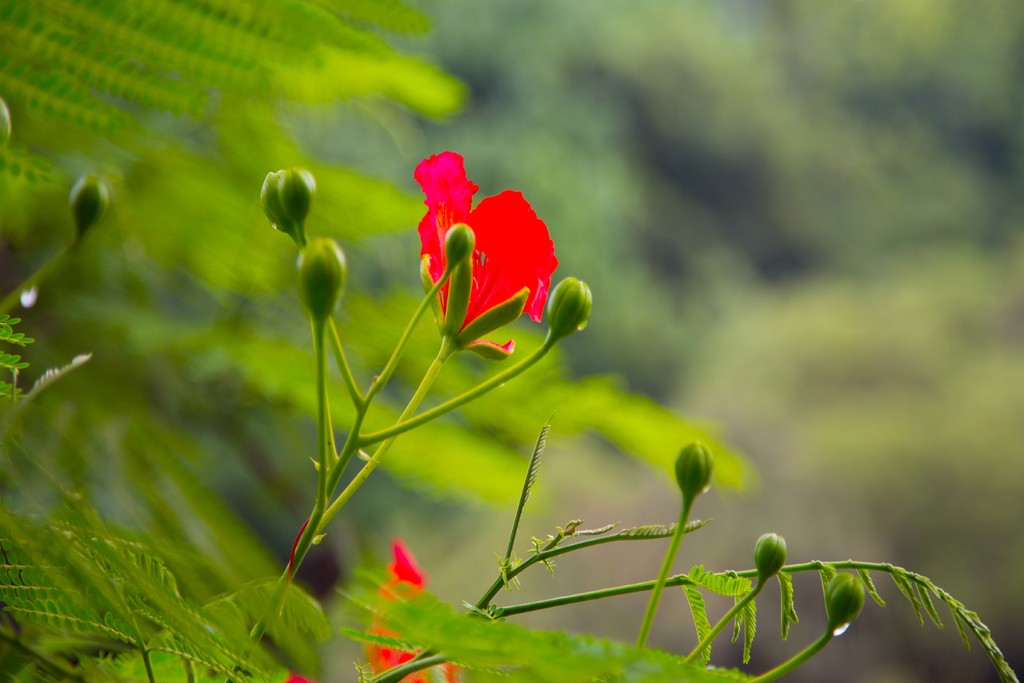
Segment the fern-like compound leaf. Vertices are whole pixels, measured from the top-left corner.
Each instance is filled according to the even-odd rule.
[[[18,318],[13,318],[7,314],[0,314],[0,341],[23,347],[29,344],[34,343],[34,339],[26,337],[23,333],[14,333],[14,326],[22,321]]]
[[[538,474],[542,456],[551,424],[549,420],[542,428],[535,444],[529,463],[521,494],[517,506],[504,557],[506,561],[511,557],[522,513]]]
[[[750,591],[752,587],[751,581],[732,572],[712,573],[705,571],[703,565],[693,566],[688,574],[689,579],[695,584],[723,596],[736,598],[741,597]]]

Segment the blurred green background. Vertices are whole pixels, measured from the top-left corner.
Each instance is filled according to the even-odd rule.
[[[312,400],[306,332],[291,293],[291,244],[268,228],[255,198],[265,172],[301,162],[315,169],[320,190],[308,230],[338,237],[348,250],[354,284],[341,312],[363,378],[382,363],[415,294],[416,222],[423,211],[411,171],[421,158],[447,148],[461,152],[483,198],[509,187],[523,191],[554,235],[562,275],[578,275],[594,288],[592,325],[564,345],[565,372],[552,365],[464,417],[415,442],[361,498],[311,565],[310,581],[323,590],[364,560],[385,560],[390,536],[404,536],[440,595],[455,603],[476,598],[492,578],[531,439],[552,412],[554,437],[522,530],[541,537],[571,518],[630,525],[674,520],[676,494],[663,469],[695,424],[706,425],[755,465],[723,457],[725,480],[696,512],[716,522],[684,543],[678,567],[746,568],[757,536],[770,529],[787,537],[791,558],[889,561],[926,574],[980,613],[1016,670],[1024,667],[1015,614],[1024,604],[1024,461],[1024,108],[1024,6],[1015,0],[824,3],[814,1],[624,2],[424,0],[418,13],[391,2],[337,3],[355,33],[314,32],[259,68],[210,71],[186,107],[107,98],[100,113],[131,118],[114,132],[18,88],[17,63],[57,64],[61,55],[5,48],[0,93],[11,107],[15,133],[4,163],[38,167],[41,180],[0,173],[0,282],[5,293],[69,237],[63,202],[72,176],[100,165],[115,182],[115,210],[25,318],[22,330],[41,340],[26,355],[36,372],[90,349],[97,355],[27,417],[11,458],[32,454],[61,486],[103,487],[97,506],[132,523],[169,525],[153,504],[167,491],[139,492],[153,444],[186,461],[194,477],[243,517],[268,547],[266,573],[284,558],[309,496]],[[791,677],[792,681],[996,681],[981,651],[963,652],[955,628],[923,630],[891,585],[882,587],[889,608],[868,607],[855,628]],[[525,576],[522,600],[652,577],[664,547],[655,544],[564,559],[555,576]],[[815,581],[796,584],[801,621],[780,644],[773,592],[764,600],[751,671],[767,669],[814,637],[822,620]],[[525,622],[633,640],[645,602],[626,598],[534,616]],[[651,644],[685,653],[694,639],[683,596],[669,593],[656,623]],[[412,382],[434,350],[429,324],[403,378]],[[451,392],[489,369],[471,362],[441,388]],[[681,424],[623,389],[652,398],[699,422]],[[333,653],[329,670],[348,677],[352,652]],[[8,487],[40,476],[25,464],[10,469]],[[0,12],[9,29],[26,6],[7,1]],[[722,644],[716,662],[737,665],[740,649]],[[46,504],[48,487],[12,494]],[[524,323],[513,334],[527,347],[536,331]],[[231,33],[222,45],[260,54]]]

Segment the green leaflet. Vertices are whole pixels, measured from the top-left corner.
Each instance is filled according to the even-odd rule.
[[[864,569],[857,569],[858,573],[868,593],[878,605],[884,607],[886,603],[879,594],[868,570]]]
[[[891,578],[905,598],[911,603],[919,623],[923,626],[924,622],[922,611],[922,605],[920,600],[917,596],[913,587],[910,581],[904,574],[896,573],[892,573]]]
[[[787,572],[781,571],[776,575],[780,586],[781,620],[781,636],[784,641],[788,638],[789,628],[792,623],[798,623],[798,617],[795,609],[793,585],[792,575]]]
[[[683,589],[693,618],[698,644],[711,630],[712,626],[708,618],[707,613],[706,604],[701,593],[696,587],[689,585],[683,585]],[[706,663],[710,661],[712,643],[709,643],[701,652],[699,656],[702,662]]]
[[[826,593],[826,590],[830,581],[837,575],[837,570],[832,565],[818,563],[818,571],[821,582],[823,597]]]
[[[742,621],[744,638],[743,643],[743,664],[749,663],[752,644],[756,634],[756,600],[751,600],[740,611],[737,616],[736,623],[738,627]]]

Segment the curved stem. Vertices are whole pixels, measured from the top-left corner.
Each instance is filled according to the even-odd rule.
[[[0,302],[0,315],[8,313],[18,301],[22,292],[41,282],[57,271],[69,254],[73,251],[75,242],[58,252],[48,260],[5,297]]]
[[[330,327],[331,333],[330,340],[336,363],[345,383],[354,406],[358,410],[363,407],[365,400],[359,389],[345,355],[339,334],[333,317],[330,321]]]
[[[410,674],[441,664],[448,663],[448,658],[443,655],[433,655],[425,657],[412,659],[381,674],[371,680],[371,683],[397,683]]]
[[[778,679],[789,673],[809,659],[829,643],[833,636],[832,631],[827,631],[823,636],[789,660],[769,671],[753,679],[750,683],[769,683]]]
[[[649,591],[655,587],[657,580],[649,581],[623,585],[525,603],[497,608],[494,617],[508,617],[540,610],[623,595]],[[666,578],[664,587],[671,587],[683,585],[693,585],[694,581],[686,575],[677,575]]]
[[[376,377],[367,392],[366,399],[367,403],[386,385],[394,371],[411,337],[414,330],[420,319],[449,277],[450,273],[447,268],[442,276],[424,296],[402,334],[392,354],[381,373]]]
[[[721,632],[724,628],[736,615],[742,609],[762,590],[764,584],[758,583],[745,595],[740,600],[736,601],[734,605],[714,626],[700,641],[684,660],[687,663],[692,663],[713,641]]]
[[[782,566],[779,572],[794,573],[809,571],[818,571],[824,564],[840,569],[861,569],[891,573],[898,568],[889,563],[864,562],[847,559],[838,561],[812,561]],[[735,572],[735,575],[745,577],[757,577],[757,568]]]
[[[340,510],[365,482],[379,464],[395,440],[396,434],[382,442],[373,455],[341,493],[327,508],[320,526],[326,525]],[[437,356],[428,369],[411,399],[398,419],[399,424],[415,412],[439,374],[445,362],[456,350],[451,340],[445,337]]]
[[[680,518],[665,556],[655,585],[649,600],[638,637],[637,644],[638,649],[644,648],[652,626],[654,617],[670,570],[678,552],[690,511],[692,500],[686,500],[682,507]]]
[[[403,417],[392,427],[361,436],[357,445],[362,447],[390,439],[450,412],[501,385],[517,376],[539,361],[550,349],[552,345],[547,342],[514,366],[490,378],[476,387],[425,412],[410,418]]]
[[[491,601],[509,581],[533,565],[569,552],[606,543],[621,541],[641,541],[668,537],[670,534],[641,536],[617,534],[609,536],[591,538],[564,546],[558,547],[547,547],[537,552],[503,575],[499,575],[484,594],[474,606],[477,610],[485,610],[489,607]],[[644,584],[634,584],[638,586],[649,586],[626,592],[637,592],[653,588],[654,581]],[[694,531],[704,525],[700,525],[692,529],[684,529],[684,534]]]

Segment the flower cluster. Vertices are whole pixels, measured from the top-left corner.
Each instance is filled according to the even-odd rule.
[[[474,240],[469,260],[468,292],[462,309],[455,311],[456,294],[450,290],[460,286],[456,276],[441,289],[440,305],[447,329],[456,334],[471,331],[467,338],[462,338],[462,345],[484,344],[508,354],[514,349],[514,341],[501,345],[478,341],[479,337],[517,318],[525,311],[534,321],[540,322],[553,274],[558,263],[547,227],[520,192],[508,190],[482,200],[473,209],[472,200],[479,187],[467,178],[462,157],[456,153],[447,151],[422,160],[413,174],[424,193],[427,210],[418,227],[426,271],[434,284],[442,279],[447,269],[454,267],[447,259],[446,242],[452,229],[463,224],[471,228]],[[490,312],[507,307],[512,309],[492,325],[471,325]]]

